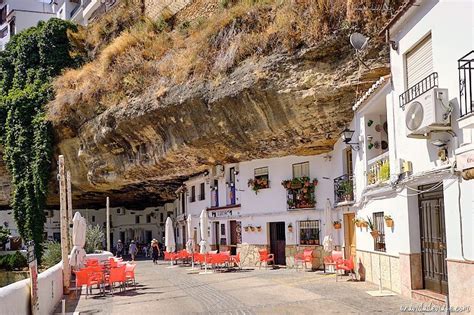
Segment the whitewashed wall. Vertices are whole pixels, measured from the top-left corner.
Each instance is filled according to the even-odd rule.
[[[14,283],[4,287],[0,288],[0,309],[2,314],[6,315],[29,314],[30,308],[30,292],[29,279],[25,279]]]
[[[452,121],[453,130],[458,136],[457,140],[444,133],[432,136],[436,138],[449,139],[449,157],[453,159],[453,151],[456,147],[456,143],[465,144],[473,143],[473,130],[459,130],[457,120],[459,113],[459,94],[458,59],[473,49],[473,42],[474,34],[473,19],[474,3],[470,1],[443,1],[425,2],[419,9],[417,14],[408,20],[401,22],[399,27],[391,32],[392,39],[398,43],[399,47],[398,52],[392,49],[390,55],[391,67],[394,90],[393,95],[387,97],[389,106],[393,106],[396,129],[395,133],[397,144],[397,157],[412,161],[414,173],[432,169],[438,165],[437,156],[437,148],[430,144],[432,140],[410,139],[405,136],[405,112],[399,107],[398,96],[406,90],[404,67],[404,57],[407,52],[431,31],[433,50],[433,70],[439,74],[439,87],[448,89],[449,99],[454,107]],[[448,258],[455,259],[461,259],[458,202],[458,195],[459,187],[457,183],[450,185],[450,180],[444,180],[445,186],[450,186],[444,191],[447,232],[447,250]],[[461,181],[461,205],[464,222],[472,222],[474,205],[473,182]],[[464,249],[466,258],[474,259],[474,245],[472,229],[464,228]]]

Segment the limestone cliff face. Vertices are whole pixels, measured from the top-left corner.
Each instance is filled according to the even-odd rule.
[[[361,68],[345,38],[334,38],[316,47],[299,51],[293,54],[275,54],[253,61],[244,62],[218,84],[206,81],[195,81],[171,87],[159,98],[152,92],[134,100],[126,106],[119,106],[109,109],[97,116],[83,118],[85,122],[78,127],[73,119],[57,126],[58,153],[65,154],[67,164],[71,166],[72,176],[78,199],[84,198],[81,192],[87,192],[88,199],[100,198],[101,193],[114,193],[114,199],[132,202],[150,203],[173,198],[173,191],[182,179],[215,164],[295,154],[300,155],[318,154],[330,151],[340,132],[352,117],[351,106],[355,100],[357,87],[362,90],[388,71],[384,50],[377,46],[365,57],[370,69]]]

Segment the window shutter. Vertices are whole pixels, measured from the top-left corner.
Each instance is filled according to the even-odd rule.
[[[309,169],[309,163],[307,162],[305,163],[303,163],[301,169],[302,167],[301,173],[301,177],[309,177],[310,174]]]
[[[406,55],[406,67],[407,89],[413,86],[429,75],[433,72],[432,40],[430,35],[417,45],[410,51]]]

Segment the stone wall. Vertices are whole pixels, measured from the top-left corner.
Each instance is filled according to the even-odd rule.
[[[295,268],[295,263],[294,258],[296,253],[303,253],[303,251],[309,249],[313,250],[313,259],[311,263],[307,263],[306,266],[308,269],[315,270],[323,268],[323,262],[324,252],[323,247],[318,245],[312,246],[288,245],[286,247],[286,263],[287,267],[291,268]],[[302,267],[299,263],[298,268]]]
[[[382,284],[383,288],[388,289],[397,293],[401,293],[400,261],[398,257],[388,255],[382,252],[379,253],[357,250],[356,257],[356,266],[355,266],[357,277],[362,280],[365,280],[379,285],[379,275],[381,272],[382,278]]]
[[[145,14],[152,19],[157,19],[162,16],[166,18],[173,16],[192,2],[192,0],[145,0]]]

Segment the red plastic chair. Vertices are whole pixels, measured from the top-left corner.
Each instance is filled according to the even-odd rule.
[[[87,299],[89,291],[92,293],[92,286],[94,285],[98,285],[102,293],[102,287],[104,283],[103,278],[103,274],[96,274],[99,272],[86,268],[85,268],[78,271],[72,271],[75,273],[76,279],[76,290],[79,288],[80,291],[82,291],[82,286],[86,285],[86,299]]]
[[[267,250],[265,249],[262,250],[259,250],[259,256],[260,254],[259,261],[260,265],[259,268],[261,268],[262,262],[264,262],[266,263],[266,267],[268,267],[270,261],[271,262],[273,266],[275,264],[274,259],[274,254],[269,254]]]
[[[239,267],[239,269],[241,269],[240,252],[235,255],[230,256],[230,261]]]
[[[326,272],[326,266],[336,266],[336,262],[343,259],[343,252],[341,251],[332,251],[331,255],[329,256],[324,257],[323,261],[324,273]]]
[[[342,270],[345,272],[349,272],[350,276],[351,274],[351,279],[355,276],[354,269],[354,257],[352,256],[351,255],[350,259],[341,259],[337,261],[336,262],[336,282],[338,279],[338,270]]]
[[[126,282],[128,283],[129,281],[134,283],[133,284],[136,291],[136,286],[135,275],[134,271],[136,266],[136,264],[126,264],[125,271]]]
[[[113,268],[118,267],[118,264],[116,260],[112,257],[109,258],[110,267]]]
[[[95,266],[99,265],[99,260],[94,258],[90,258],[92,259],[87,259],[85,263],[86,266]]]
[[[114,289],[114,285],[115,283],[119,283],[121,284],[121,288],[125,289],[124,287],[126,280],[126,274],[125,270],[126,266],[124,264],[123,266],[115,268],[110,268],[110,273],[108,278],[108,282],[112,293],[113,294]]]
[[[301,263],[302,266],[302,268],[304,263],[304,265],[305,271],[307,268],[307,263],[312,263],[313,259],[313,250],[309,249],[306,249],[302,252],[304,253],[297,253],[294,258],[295,260],[295,264],[296,270],[298,267],[298,263]]]

